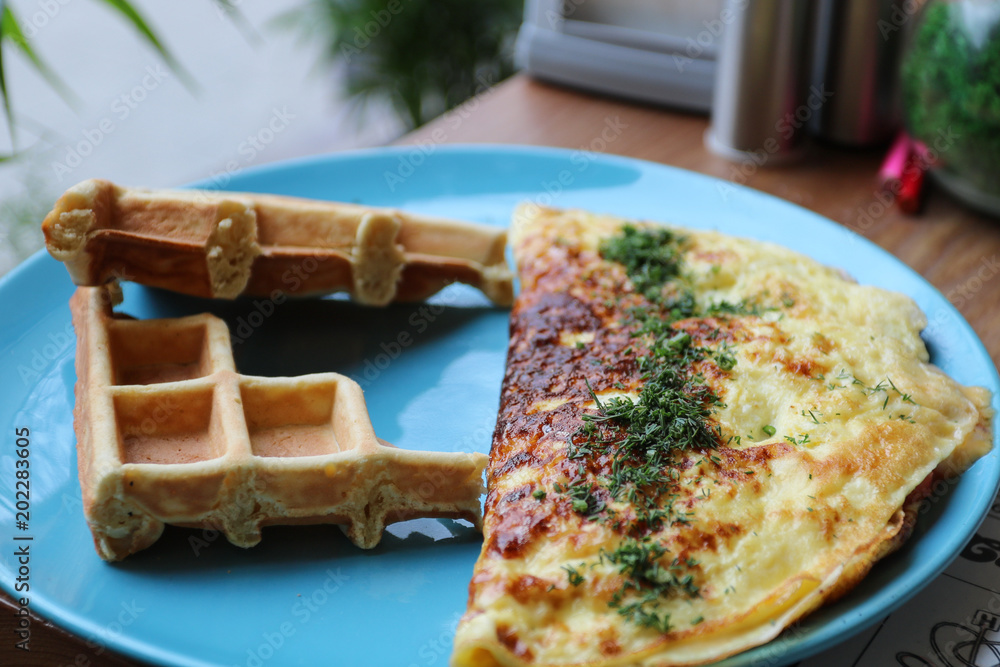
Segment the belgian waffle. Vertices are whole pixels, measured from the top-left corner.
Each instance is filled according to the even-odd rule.
[[[477,287],[499,306],[513,302],[512,275],[505,261],[505,229],[364,206],[269,195],[227,192],[156,190],[123,187],[95,178],[75,185],[62,195],[42,224],[49,254],[65,263],[76,285],[99,286],[116,277],[201,297],[232,298],[240,294],[269,298],[278,293],[304,296],[346,291],[358,302],[373,305],[425,299],[454,281]]]
[[[209,314],[169,319],[135,320],[113,314],[110,288],[79,287],[70,302],[77,337],[75,430],[85,513],[101,558],[119,560],[156,542],[165,524],[208,527],[221,531],[234,544],[247,548],[261,541],[261,526],[272,524],[341,523],[352,542],[365,549],[376,546],[387,523],[418,517],[465,518],[480,526],[484,455],[400,450],[376,438],[360,386],[335,372],[274,379],[237,374],[226,323]]]

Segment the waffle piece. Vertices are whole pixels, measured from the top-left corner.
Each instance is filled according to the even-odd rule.
[[[66,265],[76,285],[99,286],[116,277],[200,297],[233,298],[241,294],[268,298],[277,292],[302,296],[348,291],[357,302],[372,305],[425,299],[454,281],[477,287],[499,306],[513,302],[512,275],[505,261],[506,231],[500,228],[415,215],[393,210],[272,195],[203,191],[152,190],[121,187],[104,180],[85,180],[64,192],[42,224],[49,254]]]
[[[481,526],[480,498],[485,455],[401,450],[377,439],[369,419],[361,388],[349,378],[332,372],[285,378],[252,377],[236,374],[226,323],[208,314],[171,319],[133,320],[112,314],[112,292],[106,288],[79,287],[70,302],[77,336],[75,426],[85,514],[101,558],[119,560],[154,543],[166,524],[212,528],[223,532],[231,543],[247,548],[259,542],[263,524],[341,523],[351,541],[363,549],[377,546],[386,523],[419,517],[463,518]]]

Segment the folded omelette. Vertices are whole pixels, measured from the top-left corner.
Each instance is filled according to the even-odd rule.
[[[774,639],[787,625],[856,586],[876,561],[900,546],[912,529],[920,503],[936,480],[958,475],[991,448],[990,392],[959,385],[932,365],[919,334],[927,320],[907,296],[855,283],[837,271],[774,244],[572,211],[558,211],[527,204],[515,212],[512,240],[522,288],[511,315],[511,335],[499,415],[490,457],[483,545],[470,586],[469,606],[456,632],[453,667],[564,665],[701,665]]]

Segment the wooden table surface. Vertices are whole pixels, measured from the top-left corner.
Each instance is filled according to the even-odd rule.
[[[923,275],[957,307],[982,339],[995,365],[1000,359],[1000,221],[969,211],[937,188],[929,192],[922,215],[914,217],[904,215],[880,194],[876,176],[885,149],[859,150],[813,144],[803,160],[783,166],[742,167],[706,152],[703,141],[707,118],[588,95],[540,83],[521,75],[481,94],[459,109],[400,139],[399,144],[490,143],[541,145],[600,151],[668,164],[744,184],[801,205],[850,228],[884,248]],[[35,666],[138,665],[142,663],[115,656],[75,638],[37,617],[32,618],[31,653],[13,650],[14,608],[8,596],[0,599],[0,664]]]

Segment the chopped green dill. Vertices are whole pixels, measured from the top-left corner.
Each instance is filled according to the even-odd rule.
[[[601,243],[600,252],[604,259],[622,264],[637,291],[645,296],[651,301],[658,302],[661,298],[664,284],[680,275],[681,266],[680,239],[667,228],[648,228],[640,229],[632,225],[624,225],[620,234]]]
[[[762,429],[767,436],[772,437],[777,433],[776,428],[772,425],[763,425]]]
[[[727,343],[722,343],[722,344],[716,353],[714,358],[719,368],[724,371],[730,371],[736,366],[737,360],[730,347]]]
[[[575,513],[590,521],[603,521],[626,536],[615,551],[601,551],[600,561],[615,565],[624,582],[608,603],[629,621],[664,632],[670,628],[670,618],[663,605],[669,595],[698,596],[691,560],[670,559],[667,550],[653,536],[666,526],[692,522],[693,510],[682,501],[682,472],[680,464],[689,452],[720,465],[723,460],[709,452],[726,440],[721,426],[712,420],[713,411],[724,403],[704,375],[718,378],[708,363],[727,373],[737,366],[737,354],[726,340],[720,327],[710,331],[678,324],[687,318],[753,316],[776,310],[755,299],[699,305],[690,287],[683,256],[686,239],[665,228],[625,225],[617,235],[602,242],[599,248],[602,259],[622,264],[635,292],[646,300],[644,304],[629,306],[621,324],[637,343],[623,350],[629,364],[604,362],[605,369],[635,368],[639,376],[638,395],[600,397],[585,380],[594,408],[583,413],[580,426],[568,438],[566,458],[579,464],[566,482],[553,484]],[[577,568],[565,568],[573,586],[583,579]],[[607,461],[599,474],[583,464],[588,461]],[[616,511],[611,504],[624,501],[631,506],[628,512]],[[699,476],[697,483],[703,499],[711,495]],[[625,391],[625,384],[614,382],[613,388]],[[593,358],[595,367],[603,363]]]
[[[691,625],[693,626],[701,624],[704,620],[704,616],[698,616],[698,617],[694,619],[691,621]]]
[[[772,312],[778,309],[771,307],[766,307],[755,301],[746,299],[743,299],[738,302],[734,303],[723,300],[709,305],[706,310],[706,314],[710,316],[726,315],[745,316],[760,316],[767,312]]]
[[[535,499],[540,501],[545,499],[547,495],[546,491],[542,489],[537,489],[531,494]]]
[[[910,394],[900,391],[895,385],[890,378],[887,377],[886,379],[893,390],[900,396],[902,401],[915,405],[919,405],[911,398]]]
[[[583,583],[585,580],[584,576],[575,568],[569,565],[566,565],[561,568],[566,571],[569,584],[575,587]],[[580,563],[582,567],[584,564]]]
[[[577,341],[575,345],[575,348],[580,350],[585,349],[586,345],[583,341]]]
[[[626,577],[621,588],[615,592],[608,604],[626,618],[642,627],[648,627],[664,633],[671,629],[669,614],[661,610],[661,601],[669,596],[681,594],[691,599],[699,596],[699,591],[690,573],[684,573],[684,569],[691,567],[690,561],[682,562],[675,558],[666,566],[661,562],[668,550],[647,537],[642,540],[627,538],[612,552],[602,551],[600,559],[618,567],[618,573]]]
[[[589,517],[599,514],[606,509],[606,503],[598,499],[593,493],[593,482],[586,477],[581,466],[571,482],[567,485],[561,485],[557,492],[567,495],[574,512]]]

